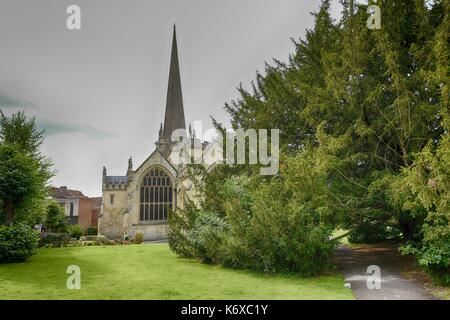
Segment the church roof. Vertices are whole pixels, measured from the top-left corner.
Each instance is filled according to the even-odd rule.
[[[182,93],[180,71],[179,65],[177,43],[176,32],[176,28],[174,25],[172,48],[170,66],[168,86],[166,106],[164,123],[163,134],[163,138],[170,142],[172,133],[175,129],[186,129]]]
[[[105,183],[112,184],[110,183],[115,184],[126,183],[127,181],[127,177],[125,176],[105,176]]]

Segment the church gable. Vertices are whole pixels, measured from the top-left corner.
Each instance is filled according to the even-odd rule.
[[[152,167],[159,166],[166,170],[171,175],[174,180],[178,177],[178,173],[174,166],[168,161],[158,149],[156,149],[142,164],[134,173],[135,179],[138,181],[140,181],[147,171]]]

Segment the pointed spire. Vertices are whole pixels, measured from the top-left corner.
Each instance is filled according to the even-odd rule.
[[[163,125],[164,124],[160,123],[160,127],[158,136],[160,140],[162,138],[163,132]]]
[[[132,171],[133,167],[133,163],[131,155],[128,161],[128,171]]]
[[[102,177],[102,183],[105,183],[105,181],[107,174],[107,170],[105,166],[103,166]]]
[[[179,67],[177,43],[176,32],[176,25],[174,25],[171,57],[170,66],[168,87],[163,134],[163,138],[170,142],[172,132],[177,129],[186,129],[182,95],[180,71]]]

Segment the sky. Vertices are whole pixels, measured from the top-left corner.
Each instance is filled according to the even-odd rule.
[[[306,29],[313,26],[313,17],[309,13],[318,10],[320,0],[71,0],[0,0],[0,109],[7,115],[24,109],[27,116],[35,117],[39,128],[45,130],[45,140],[41,152],[52,158],[56,172],[52,184],[82,191],[86,196],[101,196],[102,166],[106,167],[109,175],[125,175],[130,155],[136,169],[154,150],[160,124],[163,120],[166,98],[173,24],[177,25],[178,47],[186,122],[202,121],[205,130],[211,123],[210,116],[229,127],[229,117],[224,110],[224,104],[238,98],[237,88],[241,82],[246,88],[255,77],[256,71],[263,71],[265,62],[271,62],[274,57],[285,62],[294,49],[291,38],[303,37]],[[67,7],[74,4],[81,8],[81,30],[70,30],[66,27]],[[333,17],[338,18],[340,7],[336,0],[332,4]]]

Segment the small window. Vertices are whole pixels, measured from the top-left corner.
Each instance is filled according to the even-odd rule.
[[[74,203],[72,202],[70,202],[70,217],[73,217],[74,215]]]
[[[113,205],[114,203],[114,194],[111,194],[110,197],[110,204]]]

